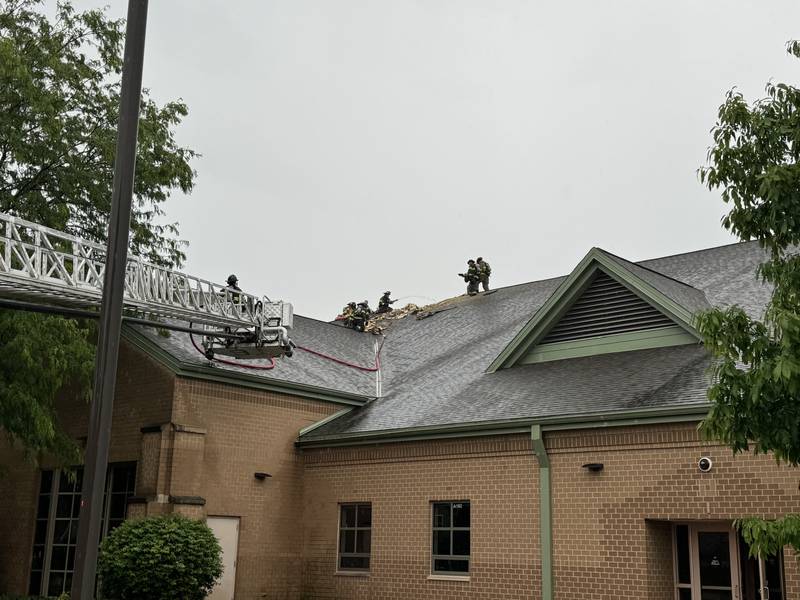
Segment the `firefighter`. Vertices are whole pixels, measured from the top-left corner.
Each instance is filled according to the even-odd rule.
[[[349,328],[354,328],[354,322],[353,322],[356,311],[356,302],[350,302],[343,308],[341,316],[345,326]]]
[[[478,269],[479,279],[482,286],[484,292],[489,291],[489,280],[491,273],[491,266],[479,256],[476,260],[476,265]]]
[[[383,295],[378,302],[378,307],[375,313],[380,314],[392,311],[391,306],[396,300],[390,300],[391,291],[385,291]]]
[[[468,267],[466,273],[459,273],[458,275],[463,278],[467,285],[467,294],[471,296],[478,294],[479,289],[480,275],[475,260],[471,259],[467,261]]]
[[[241,288],[239,288],[238,283],[238,278],[234,273],[228,276],[226,281],[227,285],[225,289],[230,291],[241,292]]]
[[[228,276],[226,281],[227,285],[220,292],[220,296],[224,296],[226,300],[234,304],[238,304],[240,300],[242,291],[238,284],[238,278],[234,273]]]
[[[362,302],[358,303],[353,314],[352,320],[353,324],[352,326],[355,330],[363,332],[364,331],[372,312],[369,307],[367,300]]]

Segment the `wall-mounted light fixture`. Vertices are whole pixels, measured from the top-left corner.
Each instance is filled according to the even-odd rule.
[[[586,469],[590,472],[596,473],[602,471],[604,467],[603,463],[588,463],[583,465],[582,464],[582,468]]]
[[[257,480],[262,481],[266,479],[267,478],[271,478],[272,476],[271,474],[263,472],[256,472],[255,471],[254,476]]]

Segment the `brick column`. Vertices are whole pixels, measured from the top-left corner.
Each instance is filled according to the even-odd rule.
[[[130,500],[127,517],[133,518],[175,512],[193,518],[205,518],[205,500],[202,494],[205,439],[206,431],[202,428],[172,423],[142,427],[141,449],[137,477],[136,496]]]

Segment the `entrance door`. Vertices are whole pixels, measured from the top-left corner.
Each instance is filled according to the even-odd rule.
[[[207,523],[219,541],[222,551],[223,574],[207,598],[207,600],[234,600],[236,563],[238,550],[239,517],[207,517]]]
[[[691,528],[694,544],[692,561],[694,570],[695,596],[699,600],[739,600],[739,581],[737,536],[731,527],[726,524],[717,525],[713,524],[693,524]]]

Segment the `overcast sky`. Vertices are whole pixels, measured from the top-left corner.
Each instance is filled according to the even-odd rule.
[[[800,36],[800,3],[795,0],[417,0],[152,0],[150,6],[144,81],[158,101],[182,97],[191,111],[176,135],[180,142],[200,152],[197,185],[190,197],[174,196],[165,207],[189,242],[187,272],[219,281],[234,271],[245,290],[291,301],[299,314],[330,320],[347,301],[368,299],[373,306],[385,288],[420,303],[464,293],[464,283],[456,276],[468,258],[482,255],[492,264],[494,287],[567,274],[593,245],[635,261],[732,242],[719,223],[725,206],[697,182],[696,169],[704,163],[717,110],[726,90],[736,85],[750,98],[761,97],[767,79],[798,81],[800,63],[784,54],[784,42]],[[126,2],[113,0],[112,15],[124,16]],[[79,0],[81,8],[103,3]]]

